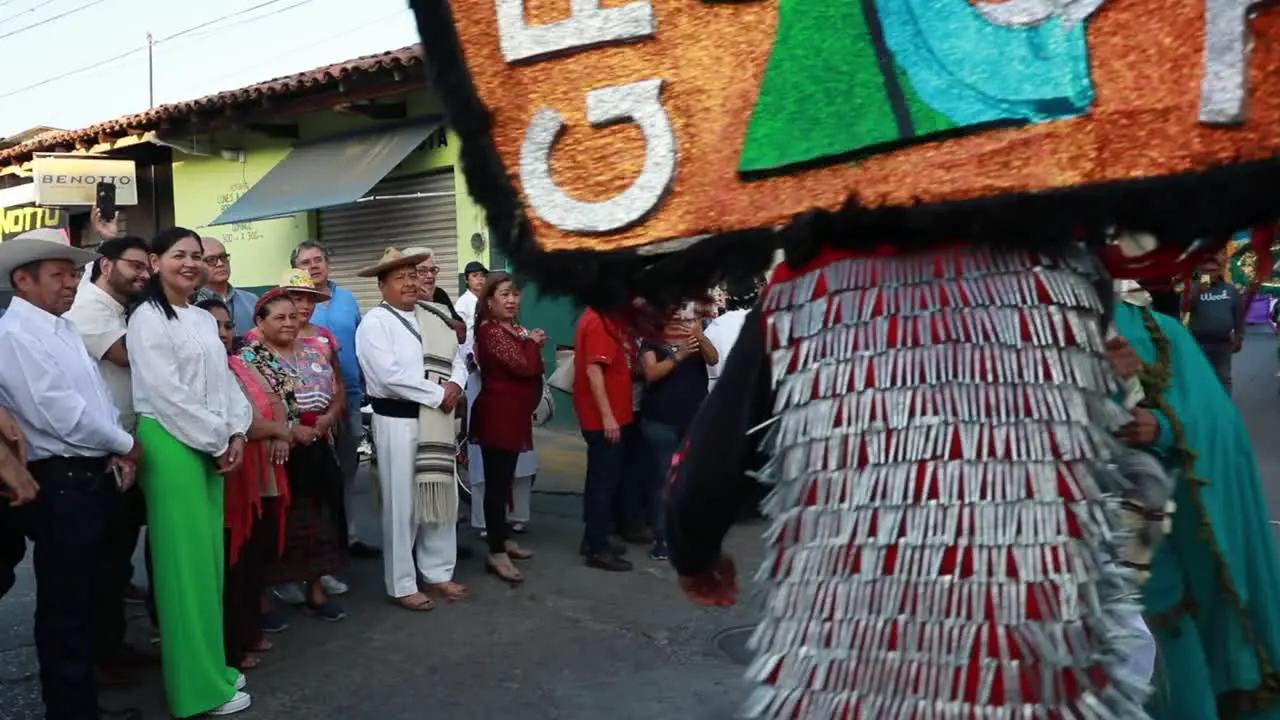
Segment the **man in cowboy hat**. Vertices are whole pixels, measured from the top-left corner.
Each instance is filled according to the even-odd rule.
[[[423,255],[407,255],[394,248],[387,250],[379,262],[358,272],[361,277],[376,277],[384,301],[367,313],[356,331],[356,351],[374,413],[372,423],[378,458],[386,592],[407,610],[430,610],[434,604],[420,589],[419,583],[450,600],[465,598],[465,589],[452,580],[457,557],[456,524],[458,501],[455,473],[455,436],[453,414],[465,388],[467,373],[464,353],[459,346],[449,315],[432,304],[419,304],[416,265],[427,258]]]
[[[94,617],[107,523],[117,493],[131,486],[141,447],[121,425],[110,391],[74,325],[63,317],[73,304],[83,267],[95,258],[91,252],[68,246],[57,231],[34,231],[0,244],[0,288],[14,290],[15,296],[0,324],[0,404],[12,410],[27,440],[29,468],[41,491],[34,502],[0,520],[0,525],[18,522],[37,548],[33,561],[37,584],[36,643],[46,716],[49,720],[83,720],[100,717],[93,667],[95,646]]]

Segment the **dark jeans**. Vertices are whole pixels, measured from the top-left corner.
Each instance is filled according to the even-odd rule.
[[[94,678],[96,608],[102,582],[107,525],[118,494],[113,476],[106,470],[105,459],[56,458],[29,463],[29,467],[41,489],[37,500],[19,511],[25,531],[34,544],[33,562],[37,585],[35,637],[46,720],[96,720],[99,716],[97,690]]]
[[[1229,396],[1232,391],[1232,363],[1234,356],[1233,344],[1228,340],[1227,342],[1199,342],[1200,346],[1218,378]]]
[[[231,563],[231,537],[227,531],[224,544],[227,565],[224,588],[224,642],[227,666],[238,668],[251,648],[258,646],[263,639],[264,616],[262,599],[266,589],[267,568],[278,558],[280,549],[279,498],[262,498],[262,515],[255,520],[249,535],[244,541],[234,564]]]
[[[652,453],[636,422],[622,429],[622,442],[625,454],[624,467],[618,481],[614,504],[614,531],[619,534],[642,532],[646,526],[649,513],[645,488],[647,480],[651,472]]]
[[[623,440],[616,443],[609,442],[602,431],[582,431],[587,444],[587,475],[584,493],[584,517],[585,523],[584,542],[588,554],[606,554],[610,548],[609,536],[615,523],[615,506],[627,459],[625,438],[636,429],[631,425],[622,428]]]
[[[645,484],[645,503],[649,513],[649,523],[653,530],[656,542],[662,545],[665,541],[665,490],[673,456],[678,451],[688,428],[641,419],[640,429],[647,443],[653,459]]]
[[[124,597],[131,584],[133,575],[132,559],[144,521],[144,504],[140,488],[135,486],[125,493],[115,493],[107,521],[101,586],[97,606],[97,658],[99,662],[109,662],[117,657],[123,648],[127,626]]]
[[[483,508],[487,541],[490,554],[505,553],[509,530],[506,513],[519,453],[500,449],[482,447],[481,451],[484,470],[484,479]]]

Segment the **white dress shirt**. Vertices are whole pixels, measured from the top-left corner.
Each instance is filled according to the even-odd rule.
[[[380,306],[371,310],[365,315],[356,331],[356,351],[364,377],[367,397],[408,400],[432,408],[439,408],[444,398],[443,386],[426,379],[422,342],[391,313],[396,313],[408,321],[411,326],[418,327],[415,312]],[[450,381],[465,390],[468,372],[465,359],[466,343],[458,346],[453,359]]]
[[[474,324],[478,297],[469,289],[462,294],[454,304],[454,308],[457,313],[464,321],[469,331],[471,330]]]
[[[126,455],[133,447],[133,437],[122,428],[108,388],[74,325],[66,319],[53,315],[15,296],[0,323],[0,403],[13,411],[26,436],[29,447],[29,460],[39,460],[54,457],[99,457],[111,454]]]
[[[226,350],[219,337],[215,319],[205,310],[193,306],[173,307],[178,317],[171,321],[153,303],[145,302],[135,310],[129,321],[126,342],[132,372],[134,407],[139,416],[152,417],[187,447],[215,457],[222,455],[227,449],[232,435],[247,432],[252,420],[252,408],[229,367]]]
[[[120,366],[104,357],[109,349],[127,333],[126,308],[108,293],[95,284],[91,283],[79,289],[72,308],[62,317],[72,322],[79,333],[91,357],[95,360],[120,415],[120,421],[125,429],[131,431],[136,428],[136,417],[133,406],[131,374],[129,368]]]
[[[708,366],[709,389],[713,388],[719,377],[742,329],[749,310],[743,309],[725,312],[711,322],[704,332],[705,337],[716,349],[718,353],[718,363]]]

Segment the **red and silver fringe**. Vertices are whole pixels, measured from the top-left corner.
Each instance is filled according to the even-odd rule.
[[[894,258],[845,259],[768,289],[763,302],[776,399],[771,462],[762,475],[776,486],[767,503],[769,552],[758,576],[770,589],[763,619],[752,640],[756,656],[748,678],[761,684],[743,711],[751,718],[1144,718],[1145,685],[1121,670],[1125,634],[1118,613],[1133,611],[1136,600],[1130,575],[1111,561],[1123,534],[1116,521],[1116,494],[1124,484],[1107,462],[1115,447],[1109,431],[1128,417],[1109,397],[1119,388],[1102,356],[1101,303],[1091,282],[1089,258],[956,250]]]

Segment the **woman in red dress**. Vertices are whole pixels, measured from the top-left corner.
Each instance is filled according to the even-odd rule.
[[[523,576],[511,561],[531,558],[533,554],[510,539],[506,522],[506,510],[519,454],[533,449],[532,416],[541,396],[544,368],[541,350],[547,339],[543,330],[527,330],[516,324],[521,294],[512,277],[503,271],[489,274],[477,303],[474,353],[483,384],[472,408],[470,442],[481,447],[485,479],[483,503],[489,549],[486,571],[513,585],[523,581]]]

